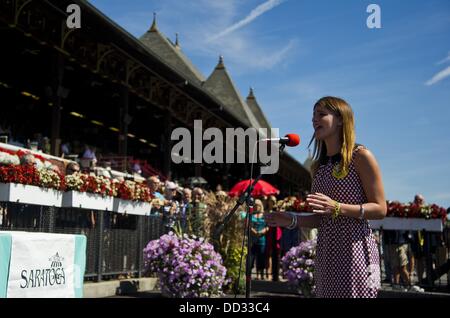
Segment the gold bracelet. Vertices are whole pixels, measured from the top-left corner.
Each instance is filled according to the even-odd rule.
[[[334,206],[334,210],[332,216],[333,219],[336,219],[341,212],[341,207],[339,202],[335,201]]]

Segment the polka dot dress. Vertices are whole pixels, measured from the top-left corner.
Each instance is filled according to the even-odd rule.
[[[375,298],[380,287],[379,251],[372,232],[367,221],[343,216],[338,216],[334,221],[330,215],[322,216],[318,230],[316,264],[316,296],[324,298]],[[361,204],[367,202],[361,181],[354,167],[353,160],[358,149],[355,149],[349,168],[349,173],[345,178],[338,180],[332,176],[333,164],[331,159],[325,164],[319,167],[312,184],[312,192],[322,193],[341,203],[352,204]]]

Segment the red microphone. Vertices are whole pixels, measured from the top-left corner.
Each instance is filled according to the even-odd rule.
[[[280,143],[280,145],[285,145],[289,147],[294,147],[300,144],[300,136],[296,134],[288,134],[283,137],[279,138],[268,138],[260,140],[262,141],[275,141]]]

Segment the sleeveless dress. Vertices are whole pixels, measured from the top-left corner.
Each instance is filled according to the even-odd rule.
[[[379,251],[372,232],[367,220],[363,220],[339,215],[334,221],[330,215],[321,216],[318,231],[315,275],[317,297],[328,298],[376,298],[380,286],[380,276]],[[360,179],[354,165],[354,159],[356,152],[360,149],[356,148],[353,153],[348,175],[340,180],[333,177],[332,172],[336,158],[330,157],[327,162],[320,165],[312,183],[312,193],[322,193],[341,203],[352,204],[362,204],[368,202]]]

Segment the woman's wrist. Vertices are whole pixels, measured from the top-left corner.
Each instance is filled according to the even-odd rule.
[[[341,214],[342,214],[341,205],[338,201],[334,201],[334,209],[332,213],[332,218],[335,219]]]
[[[341,204],[341,210],[340,214],[343,216],[349,217],[357,219],[367,219],[367,214],[366,205],[364,204]]]

